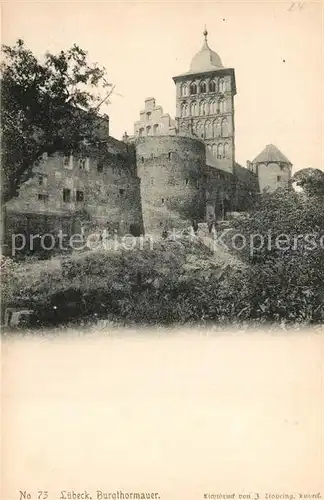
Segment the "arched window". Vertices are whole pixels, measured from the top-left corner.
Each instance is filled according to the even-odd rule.
[[[203,138],[204,136],[204,126],[203,122],[199,121],[198,121],[196,125],[196,134],[199,138]]]
[[[220,121],[221,120],[217,119],[213,121],[213,136],[215,137],[219,137],[220,135]]]
[[[217,153],[217,148],[216,144],[213,144],[212,147],[212,153],[215,157]]]
[[[151,126],[147,126],[146,129],[146,134],[149,135],[151,134]]]
[[[214,100],[213,99],[210,103],[210,114],[216,114],[217,112],[217,102]]]
[[[221,113],[227,112],[226,111],[227,109],[226,100],[222,98],[221,100],[220,98],[219,104],[219,108]]]
[[[228,122],[226,118],[223,118],[221,124],[221,136],[224,137],[228,137],[229,133],[228,126]]]
[[[205,124],[205,137],[207,138],[211,138],[213,137],[213,133],[212,124],[211,122],[207,120]]]
[[[224,145],[224,158],[229,158],[229,144],[226,142]]]
[[[201,82],[199,87],[200,93],[206,93],[206,84],[205,82]]]
[[[208,114],[207,106],[207,102],[203,100],[200,103],[200,115],[203,116],[207,114]]]
[[[141,128],[139,130],[139,137],[142,137],[143,135],[144,130],[145,129]]]
[[[194,116],[198,116],[198,106],[196,101],[194,101],[191,103],[190,112],[191,110],[191,115]]]
[[[224,79],[222,77],[219,81],[219,91],[221,92],[225,92],[226,88],[226,84]]]
[[[188,94],[188,88],[186,83],[182,83],[184,84],[181,84],[180,89],[180,95],[183,96],[187,96]]]
[[[214,80],[211,80],[209,83],[209,92],[215,92],[216,90],[216,85]]]
[[[158,133],[159,125],[157,124],[156,123],[153,127],[153,134],[156,135]]]
[[[197,86],[193,81],[190,85],[190,94],[197,94]]]
[[[221,143],[217,145],[217,159],[222,159],[223,157],[223,153],[224,149],[223,148],[223,143],[222,145]]]
[[[212,152],[212,147],[209,143],[207,146],[208,151]]]

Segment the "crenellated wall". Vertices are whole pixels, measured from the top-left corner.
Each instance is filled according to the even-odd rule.
[[[166,225],[170,227],[179,227],[189,223],[194,219],[203,220],[205,208],[204,193],[204,182],[203,173],[206,161],[205,152],[205,146],[200,140],[179,136],[159,136],[140,138],[136,141],[137,173],[141,181],[141,197],[145,232],[160,230]]]

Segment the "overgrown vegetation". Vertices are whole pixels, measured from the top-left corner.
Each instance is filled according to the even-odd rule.
[[[18,41],[12,46],[2,46],[1,78],[1,118],[2,130],[1,141],[2,185],[1,200],[2,205],[17,195],[21,184],[31,177],[34,165],[46,153],[50,154],[59,151],[69,154],[73,151],[85,150],[87,143],[97,140],[100,128],[105,120],[105,116],[99,116],[101,105],[106,102],[113,88],[108,81],[106,69],[95,64],[89,64],[87,52],[75,45],[66,51],[61,51],[57,54],[46,53],[42,62],[25,46],[23,39]]]
[[[324,212],[323,199],[316,196],[299,195],[291,191],[279,191],[263,196],[257,209],[252,213],[239,218],[225,238],[229,248],[228,252],[212,252],[198,238],[186,237],[176,240],[155,241],[152,248],[148,239],[141,248],[76,252],[70,256],[43,261],[14,264],[9,260],[6,273],[4,302],[9,303],[19,300],[34,309],[33,324],[50,325],[97,318],[108,318],[144,324],[162,324],[200,322],[237,323],[254,321],[258,323],[279,322],[297,324],[324,323]],[[238,232],[248,243],[253,235],[254,249],[248,244],[240,250],[234,248],[232,238]],[[260,245],[261,237],[265,238],[264,245]],[[283,242],[278,246],[275,241]]]

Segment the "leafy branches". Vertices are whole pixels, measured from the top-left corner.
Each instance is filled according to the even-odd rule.
[[[78,149],[86,142],[92,143],[96,140],[103,121],[108,121],[108,117],[99,115],[101,105],[107,101],[114,88],[108,80],[106,69],[95,64],[90,64],[87,59],[87,52],[76,45],[66,51],[62,51],[58,54],[45,53],[44,61],[40,62],[30,50],[26,48],[23,40],[18,40],[14,46],[2,46],[3,58],[1,69],[2,173],[2,203],[6,202],[16,195],[22,183],[31,176],[33,166],[45,152],[50,154],[59,150],[65,152]]]

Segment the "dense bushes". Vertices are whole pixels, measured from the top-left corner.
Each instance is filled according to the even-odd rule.
[[[251,315],[255,316],[256,312],[253,304],[257,303],[262,317],[271,320],[305,321],[310,322],[324,322],[324,198],[316,196],[306,196],[290,190],[279,190],[275,193],[263,195],[255,211],[238,221],[232,231],[226,237],[230,248],[234,232],[240,233],[245,239],[248,244],[240,250],[231,249],[241,255],[249,264],[248,280],[252,290],[250,307]]]
[[[5,288],[4,302],[23,301],[34,310],[33,324],[48,325],[98,318],[106,318],[142,323],[182,323],[208,321],[236,323],[254,321],[258,322],[324,323],[324,212],[323,201],[316,197],[304,197],[288,191],[282,191],[272,194],[264,195],[258,208],[252,213],[232,222],[234,228],[227,234],[228,252],[218,251],[213,254],[198,238],[186,237],[177,240],[155,241],[151,249],[149,240],[140,248],[126,250],[122,248],[87,252],[77,252],[65,258],[21,264],[7,264],[7,275],[10,279]],[[249,244],[240,250],[231,247],[231,236],[238,233],[249,243],[252,235],[266,238],[262,247],[254,239],[255,247],[252,252]],[[286,235],[285,245],[276,245],[278,235]],[[312,234],[313,244],[305,236]]]
[[[223,257],[215,258],[211,251],[197,239],[189,236],[177,240],[155,241],[152,248],[150,242],[146,241],[142,248],[92,251],[76,253],[59,262],[43,261],[41,270],[36,267],[34,275],[28,274],[28,280],[19,279],[12,288],[12,297],[26,302],[35,312],[33,322],[40,324],[56,324],[82,318],[107,317],[150,323],[184,322],[208,316],[208,302],[214,299],[229,271],[225,269],[226,262]],[[210,299],[207,292],[200,302],[199,297],[202,287],[213,288]],[[230,273],[239,272],[239,261],[236,272],[233,268]],[[20,277],[25,270],[21,266]],[[237,261],[231,259],[232,264]]]

